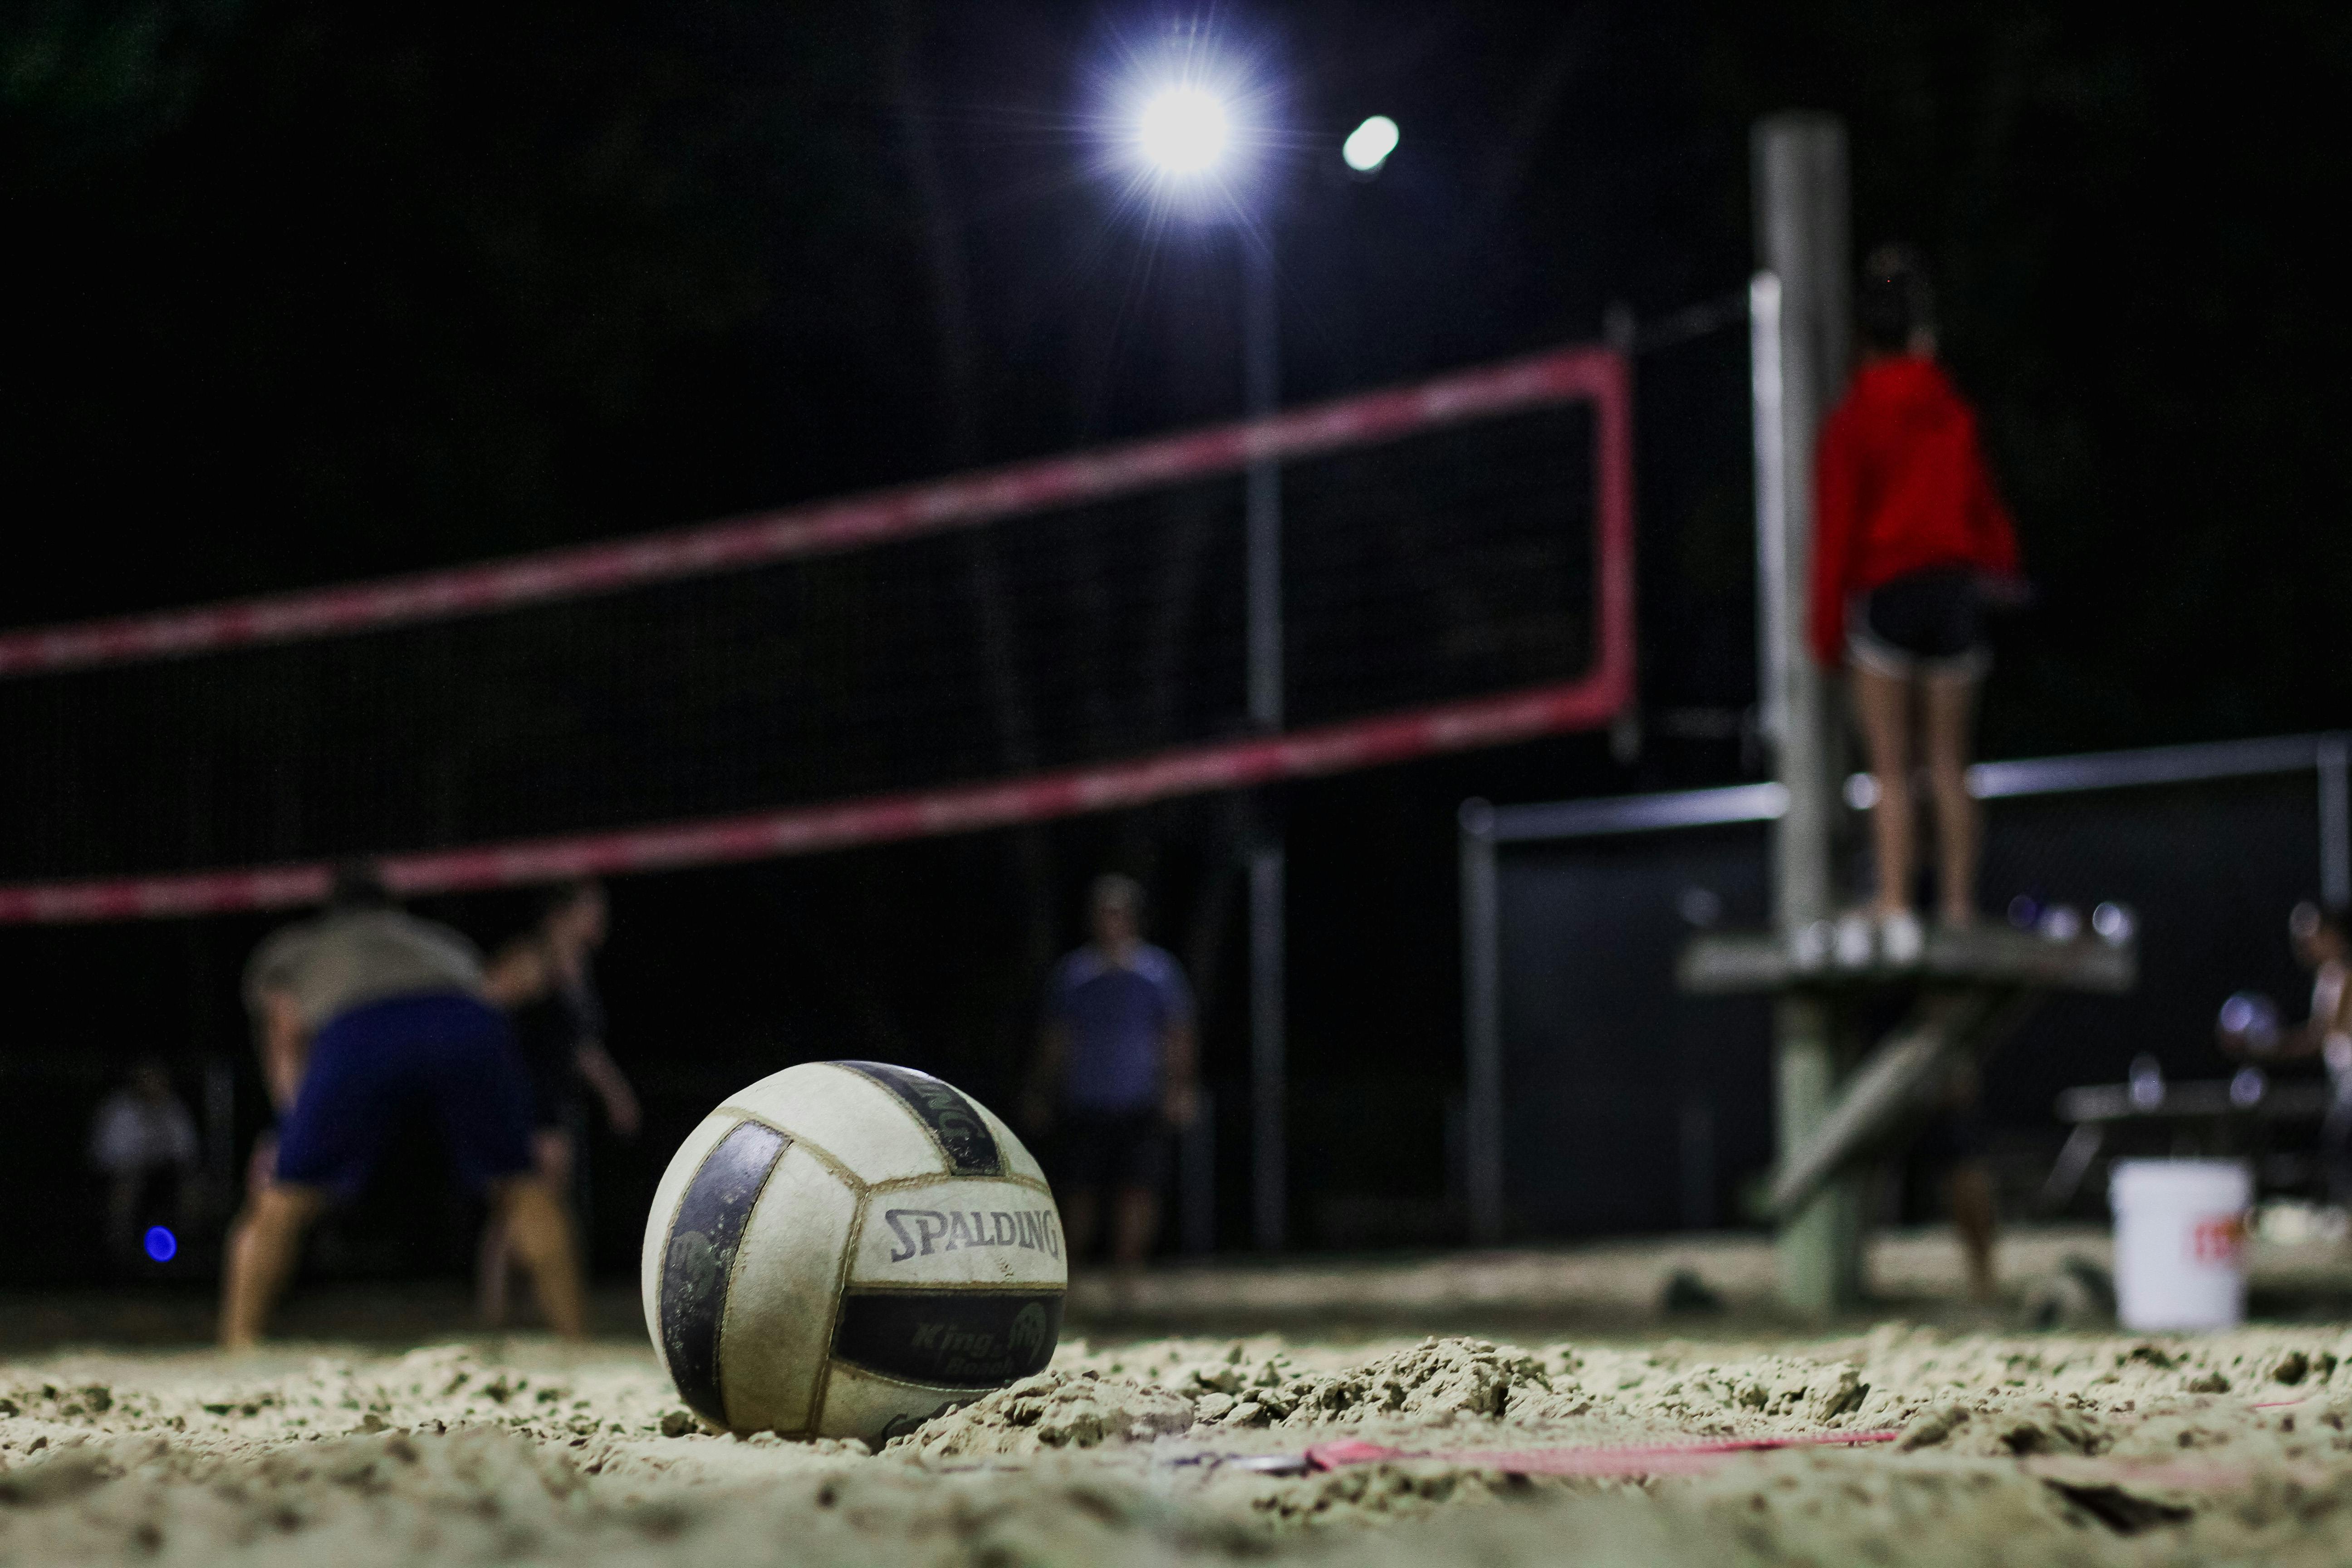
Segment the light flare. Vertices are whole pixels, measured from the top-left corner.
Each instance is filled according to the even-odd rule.
[[[1167,174],[1184,177],[1207,173],[1222,161],[1231,142],[1231,119],[1225,103],[1214,93],[1193,84],[1161,89],[1147,100],[1139,117],[1139,137],[1143,155],[1153,166]]]
[[[1341,149],[1343,160],[1350,169],[1360,174],[1370,174],[1378,172],[1400,144],[1401,133],[1395,121],[1386,115],[1374,115],[1366,119],[1346,138]]]

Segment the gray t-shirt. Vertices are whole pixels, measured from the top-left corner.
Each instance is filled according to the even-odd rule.
[[[471,942],[452,929],[389,908],[329,913],[280,930],[263,942],[247,965],[244,985],[247,1006],[258,1016],[263,992],[278,992],[292,995],[305,1030],[314,1031],[350,1008],[398,995],[453,992],[479,995],[484,981],[482,956]]]

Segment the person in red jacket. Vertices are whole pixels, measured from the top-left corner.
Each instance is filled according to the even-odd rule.
[[[1873,910],[1891,957],[1916,953],[1923,934],[1911,907],[1916,858],[1913,768],[1924,760],[1936,810],[1939,917],[1956,926],[1971,921],[1981,824],[1965,783],[1977,693],[1989,659],[1979,620],[1986,599],[2016,596],[2019,560],[2012,524],[1987,470],[1973,412],[1936,360],[1931,294],[1923,266],[1909,247],[1884,246],[1866,260],[1855,304],[1863,356],[1850,388],[1823,427],[1819,450],[1809,634],[1813,651],[1825,666],[1848,668],[1877,796],[1872,820],[1878,883]]]

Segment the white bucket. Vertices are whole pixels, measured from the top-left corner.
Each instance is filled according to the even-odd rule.
[[[2120,1160],[2112,1166],[2110,1198],[2115,1219],[2115,1279],[2120,1323],[2133,1331],[2233,1328],[2243,1321],[2246,1291],[2243,1261],[2246,1215],[2252,1201],[2252,1175],[2242,1163],[2201,1160]]]

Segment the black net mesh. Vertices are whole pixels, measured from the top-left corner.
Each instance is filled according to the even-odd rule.
[[[946,535],[495,616],[156,664],[0,682],[0,725],[18,763],[0,775],[0,875],[18,879],[129,873],[560,833],[943,784],[1221,738],[1244,729],[1242,477],[1232,475]],[[1515,416],[1294,462],[1284,468],[1286,703],[1294,727],[1581,674],[1592,649],[1592,420],[1574,407]]]

